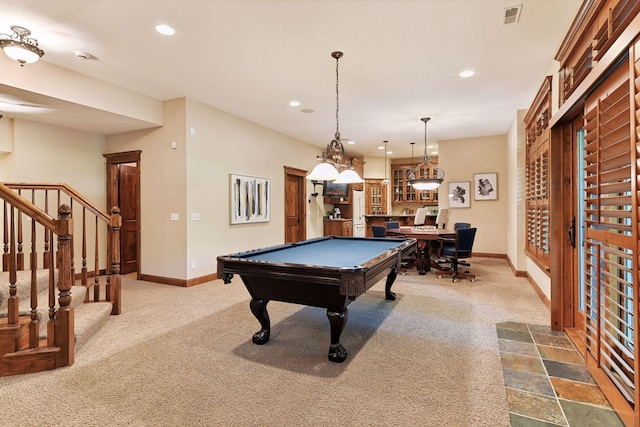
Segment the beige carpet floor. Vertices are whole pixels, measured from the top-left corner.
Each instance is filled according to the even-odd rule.
[[[399,298],[395,301],[385,301],[383,280],[349,306],[349,320],[340,340],[350,353],[342,365],[328,362],[329,324],[324,309],[270,301],[268,308],[272,324],[271,341],[262,347],[251,343],[251,336],[260,326],[249,310],[249,295],[237,275],[229,286],[219,280],[187,289],[125,279],[123,283],[123,315],[113,317],[77,354],[74,366],[49,372],[0,379],[0,425],[7,426],[115,426],[510,426],[495,324],[510,321],[548,326],[550,315],[525,278],[515,278],[503,259],[473,258],[472,270],[479,275],[476,282],[436,279],[433,273],[420,277],[414,270],[398,278],[393,288]]]

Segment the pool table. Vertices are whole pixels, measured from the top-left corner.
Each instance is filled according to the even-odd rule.
[[[253,335],[252,342],[261,346],[270,340],[270,321],[267,309],[268,301],[273,300],[326,308],[329,321],[331,338],[328,357],[331,362],[343,362],[347,356],[347,350],[340,344],[340,337],[348,318],[347,305],[387,275],[385,294],[387,300],[395,300],[395,295],[391,290],[402,257],[413,253],[416,249],[416,240],[400,238],[366,238],[329,236],[309,240],[217,257],[217,275],[229,284],[234,274],[239,274],[251,296],[250,309],[261,325],[261,329]]]

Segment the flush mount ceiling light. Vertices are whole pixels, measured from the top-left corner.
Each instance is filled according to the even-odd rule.
[[[14,34],[0,34],[0,48],[2,48],[7,56],[16,61],[22,66],[26,63],[33,63],[39,60],[44,55],[44,51],[38,48],[38,40],[28,37],[31,33],[28,29],[18,26],[12,26],[10,27]]]
[[[347,155],[340,139],[339,126],[339,58],[343,57],[343,52],[334,52],[330,55],[336,60],[336,130],[335,137],[327,146],[326,150],[317,158],[322,161],[311,172],[306,178],[310,180],[319,180],[333,181],[336,183],[362,183],[364,181],[352,167],[351,160]]]
[[[155,28],[157,32],[163,35],[171,36],[175,34],[175,30],[171,27],[169,25],[163,24],[157,24]]]
[[[419,164],[413,169],[408,172],[409,183],[417,190],[432,190],[437,188],[442,182],[444,178],[444,171],[433,164],[431,158],[427,153],[427,122],[431,119],[428,117],[420,118],[424,123],[425,127],[424,150],[424,154]],[[425,165],[430,165],[433,171],[433,176],[431,177],[417,178],[420,168]]]

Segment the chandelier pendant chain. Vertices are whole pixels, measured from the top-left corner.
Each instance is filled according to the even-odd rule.
[[[335,52],[331,55],[336,59],[336,131],[335,136],[336,140],[340,140],[339,125],[339,59],[343,54],[340,52]]]

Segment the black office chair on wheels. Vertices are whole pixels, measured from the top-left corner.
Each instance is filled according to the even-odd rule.
[[[472,257],[472,249],[477,229],[475,228],[459,228],[456,232],[455,244],[451,245],[444,245],[441,250],[441,255],[443,259],[438,261],[438,265],[444,267],[437,273],[438,279],[447,276],[451,276],[453,283],[459,278],[468,278],[472,283],[476,277],[467,270],[461,271],[459,266],[470,267],[470,264],[465,260]],[[442,239],[446,242],[447,239]]]
[[[452,239],[442,238],[438,240],[439,246],[433,246],[433,252],[437,258],[442,258],[442,252],[445,247],[449,247],[451,251],[455,247],[455,243]],[[454,225],[454,230],[456,231],[461,228],[470,228],[472,224],[465,222],[456,222]]]

